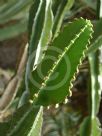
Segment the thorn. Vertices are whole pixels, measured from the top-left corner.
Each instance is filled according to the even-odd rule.
[[[93,33],[93,29],[91,28],[90,29]]]
[[[47,80],[49,78],[46,76],[45,75],[44,80]]]
[[[32,105],[33,102],[34,101],[30,99],[29,101]]]
[[[70,96],[69,94],[70,98],[72,95],[72,91],[70,91]]]
[[[68,47],[65,47],[66,52],[68,49]]]
[[[93,38],[92,34],[91,36],[90,34],[91,40]]]
[[[38,94],[34,94],[34,95],[37,99],[38,95]]]
[[[45,83],[40,84],[43,86],[45,86]]]
[[[72,82],[73,82],[76,80],[76,76],[78,72],[79,74],[79,70],[77,66],[77,70],[74,74]],[[73,83],[72,84],[73,87]]]
[[[68,99],[66,97],[64,104],[67,104],[68,103]]]
[[[55,108],[58,108],[59,106],[59,104],[57,104],[56,103]]]
[[[59,55],[58,58],[60,59],[62,56],[63,55]]]
[[[85,52],[83,52],[83,56],[85,59]]]
[[[71,43],[74,44],[74,40],[71,40]]]
[[[83,64],[82,63],[82,59],[79,60],[79,65]]]
[[[51,69],[49,74],[53,72],[53,69]],[[53,66],[54,68],[54,65]]]
[[[82,29],[80,30],[83,32],[86,30]]]
[[[79,36],[77,33],[76,35],[77,39]]]
[[[47,106],[48,111],[50,108],[50,106]]]

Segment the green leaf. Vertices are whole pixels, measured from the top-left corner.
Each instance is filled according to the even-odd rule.
[[[41,136],[41,131],[43,119],[43,107],[40,107],[40,109],[36,117],[33,125],[28,135],[29,136]]]
[[[101,127],[101,125],[98,118],[97,117],[91,120],[92,124],[92,128],[91,135],[94,136],[101,136],[102,132]]]
[[[86,55],[88,55],[88,54],[96,52],[102,45],[102,35],[100,35],[91,45],[86,52]]]
[[[30,73],[33,69],[34,64],[35,60],[35,55],[34,57],[35,53],[36,49],[37,49],[38,45],[41,35],[44,24],[45,12],[46,4],[46,0],[40,0],[40,3],[37,4],[39,5],[37,10],[36,13],[36,14],[31,15],[30,16],[29,20],[30,19],[32,20],[30,20],[29,21],[29,27],[32,27],[28,29],[30,29],[29,34],[31,34],[29,37],[29,41],[30,39],[29,43],[28,58],[26,69],[26,74],[25,79],[26,89],[28,92],[28,77]],[[32,10],[34,10],[34,8],[37,3],[34,3],[32,6],[30,12],[32,14],[33,11],[31,11]],[[32,62],[29,61],[31,61],[30,56],[32,57]],[[32,19],[33,16],[34,17],[33,20]]]
[[[62,0],[52,0],[52,8],[53,14],[55,17],[57,10],[58,12],[58,8]]]
[[[99,62],[97,58],[94,53],[92,53],[88,55],[90,67],[91,76],[90,74],[91,78],[91,95],[92,107],[91,111],[92,117],[95,117],[97,114],[99,110],[100,103],[101,97],[101,90],[100,85],[98,79],[99,71],[98,66],[99,68]],[[98,56],[98,51],[97,54]]]
[[[26,136],[28,135],[30,131],[32,126],[33,126],[34,121],[39,110],[39,107],[33,105],[27,104],[25,105],[19,109],[18,109],[16,113],[15,112],[13,116],[8,123],[0,123],[0,135],[3,136]]]
[[[2,5],[0,5],[0,14],[4,13],[6,11],[12,6],[16,3],[16,0],[12,0],[7,2]]]
[[[102,18],[102,0],[98,0],[97,3],[97,14],[98,18]]]
[[[0,12],[0,22],[1,24],[6,22],[10,20],[13,16],[17,14],[27,7],[32,3],[32,0],[21,0],[23,1],[19,0],[15,0],[17,1],[11,1],[11,4],[10,1],[7,5],[7,6],[4,7]]]
[[[42,56],[42,48],[45,48],[48,43],[50,40],[52,36],[52,30],[53,18],[51,6],[52,6],[51,0],[50,1],[46,0],[42,0],[44,1],[40,1],[40,4],[36,3],[39,1],[34,1],[36,2],[32,5],[30,13],[31,13],[29,21],[29,27],[30,29],[29,34],[32,34],[28,37],[30,38],[29,47],[29,56],[27,64],[26,77],[26,86],[28,86],[28,81],[29,83],[28,77],[33,68],[33,66],[39,62],[41,60]],[[36,4],[38,7],[36,15],[35,13],[35,8]],[[36,56],[37,54],[37,58],[36,60]],[[27,89],[28,91],[28,87],[26,87]],[[35,17],[34,18],[34,19],[31,18]],[[33,12],[34,9],[34,14]],[[35,52],[36,50],[36,54]]]
[[[84,3],[85,1],[85,5],[88,4],[86,5],[90,7],[95,10],[96,10],[96,1],[90,0],[83,0]]]
[[[29,95],[28,91],[24,91],[21,97],[20,98],[18,105],[18,109],[19,108],[29,101]],[[24,79],[23,78],[23,80],[24,80]],[[21,85],[22,87],[22,84]]]
[[[33,16],[35,15],[31,15],[35,18],[33,18],[34,22],[33,23],[31,18],[31,25],[30,25],[32,30],[33,31],[29,33],[31,33],[29,44],[29,55],[31,55],[33,51],[34,52],[36,50],[39,42],[39,40],[41,36],[42,31],[44,24],[45,12],[46,4],[46,0],[40,0],[40,2],[38,8],[36,12],[35,17]],[[32,10],[34,10],[36,2],[35,4],[33,4]]]
[[[28,25],[29,31],[29,36],[30,38],[29,45],[30,43],[29,48],[29,55],[31,55],[33,51],[34,52],[37,48],[37,47],[40,48],[37,46],[41,46],[43,49],[44,45],[45,47],[46,45],[51,38],[52,33],[52,29],[53,17],[51,8],[52,4],[51,6],[51,0],[50,1],[44,0],[40,0],[40,3],[39,0],[37,1],[35,1],[32,6],[30,11],[29,22],[29,27]]]
[[[100,127],[100,123],[97,117],[98,112],[99,110],[101,98],[101,90],[99,82],[99,67],[98,52],[95,53],[91,53],[88,55],[90,67],[91,84],[90,97],[91,100],[90,105],[91,105],[90,108],[91,106],[89,113],[90,111],[90,115],[84,119],[84,121],[81,126],[80,129],[80,135],[83,136],[84,136],[85,133],[85,136],[101,136],[102,132],[101,128]],[[87,135],[85,132],[88,128],[89,131],[87,131]]]
[[[99,127],[100,127],[100,123],[98,119],[99,118],[94,117],[96,118],[93,119],[89,116],[85,118],[80,127],[80,136],[101,136],[102,131],[101,130]]]
[[[101,28],[102,24],[102,19],[98,20],[94,22],[93,21],[94,28],[94,32],[93,37],[94,37],[92,42],[94,42],[101,34],[102,36],[102,26]]]
[[[40,2],[40,0],[35,1],[37,0],[35,0],[31,6],[29,13],[29,17],[28,28],[28,37],[29,39],[28,40],[30,41],[30,37],[32,33],[32,30],[33,24],[34,22],[35,24],[34,19],[37,14],[36,13],[38,9]]]
[[[90,135],[91,131],[91,127],[90,124],[91,120],[90,116],[89,116],[85,118],[80,127],[80,136],[92,136]]]
[[[94,31],[93,38],[91,42],[91,45],[87,51],[86,54],[87,55],[90,53],[92,53],[99,49],[99,48],[102,44],[101,45],[102,41],[102,28],[101,30],[102,23],[102,19],[99,20],[94,22],[93,21]]]
[[[52,9],[51,8],[52,4],[51,0],[50,1],[46,0],[46,6],[45,15],[44,26],[43,27],[41,36],[39,42],[37,49],[36,53],[37,51],[37,59],[35,61],[35,65],[37,65],[42,59],[43,52],[47,47],[48,44],[52,37],[52,33],[53,19]]]
[[[48,0],[50,1],[46,0],[46,5],[45,16],[44,25],[41,36],[39,43],[40,43],[42,48],[44,48],[48,43],[51,39],[52,35],[52,31],[53,19],[52,8],[51,10],[52,4],[52,0]]]
[[[59,3],[59,7],[55,10],[57,10],[54,21],[53,28],[53,37],[57,36],[59,31],[60,31],[60,30],[62,23],[63,20],[67,9],[68,11],[72,6],[74,2],[74,0],[61,0]]]
[[[20,21],[15,23],[16,24],[5,26],[4,28],[0,28],[0,41],[1,41],[11,38],[18,36],[18,35],[27,31],[27,19],[24,19]]]
[[[30,79],[29,88],[32,96],[35,94],[33,93],[37,93],[38,97],[37,100],[37,104],[46,105],[48,105],[58,103],[63,101],[67,95],[71,95],[69,91],[72,86],[71,85],[73,79],[75,75],[73,75],[77,72],[78,64],[80,64],[83,57],[83,52],[85,51],[92,32],[92,26],[90,22],[90,21],[82,19],[78,19],[80,20],[76,20],[72,23],[69,23],[63,30],[59,35],[52,43],[49,47],[45,54],[45,56],[43,60],[38,66],[32,73],[32,75],[29,75],[29,81]]]
[[[94,136],[98,135],[96,136],[101,136],[102,131],[101,131],[100,127],[100,123],[97,117],[98,112],[99,110],[101,98],[101,90],[99,82],[99,63],[98,56],[98,52],[94,53],[96,54],[92,53],[91,53],[88,55],[90,67],[90,71],[91,75],[90,73],[91,79],[91,94],[90,92],[91,103],[90,114],[89,119],[90,117],[90,122],[87,123],[87,124],[90,128],[90,132],[86,134],[88,135],[86,136],[92,136],[90,135]],[[81,135],[83,136],[82,133]],[[84,127],[83,128],[84,130]]]

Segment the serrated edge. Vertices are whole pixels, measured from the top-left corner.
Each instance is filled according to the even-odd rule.
[[[60,61],[62,58],[66,53],[70,47],[71,46],[72,46],[79,37],[84,31],[88,26],[88,25],[87,23],[84,27],[84,28],[81,29],[79,33],[75,35],[75,38],[71,40],[68,46],[69,47],[65,47],[63,52],[61,53],[63,54],[58,55],[58,60],[54,62],[53,66],[52,67],[48,72],[48,74],[45,79],[46,79],[42,84],[42,86],[38,89],[40,90],[47,85],[46,84],[46,83],[50,77],[57,65]],[[77,65],[83,64],[82,63],[82,59],[85,55],[84,51],[83,54],[83,55],[81,59],[79,61],[81,62]],[[73,78],[75,78],[74,76]],[[77,36],[76,37],[76,35],[77,35]],[[86,44],[86,46],[87,46],[87,45]],[[78,67],[79,67],[80,66],[78,66]]]
[[[91,26],[90,29],[91,34],[90,32],[90,38],[88,40],[88,44],[86,44],[86,49],[84,49],[83,53],[81,54],[83,54],[79,61],[78,65],[76,69],[76,71],[73,76],[71,80],[70,81],[69,90],[68,90],[70,94],[71,97],[72,95],[72,91],[71,90],[73,87],[73,82],[75,81],[76,77],[76,75],[79,71],[79,67],[82,63],[82,61],[85,57],[85,53],[88,48],[88,46],[90,43],[90,39],[92,39],[93,28],[92,30],[93,24],[92,26],[91,21],[86,19],[86,26],[85,24],[84,28],[82,28],[78,34],[75,34],[75,38],[71,40],[68,46],[69,47],[65,47],[62,53],[63,54],[58,55],[58,59],[59,58],[56,63],[55,61],[52,67],[48,72],[48,75],[44,78],[47,80],[44,81],[39,89],[38,93],[37,94],[39,97],[40,90],[44,88],[46,85],[46,83],[50,77],[52,73],[56,67],[57,65],[68,50],[72,44],[77,40],[75,39],[79,39],[78,38],[81,34],[82,33],[83,33],[85,29],[89,26]],[[79,18],[81,19],[85,21],[83,18]],[[75,20],[80,20],[76,18]],[[64,28],[65,29],[67,26],[64,27]],[[57,39],[58,35],[57,37],[54,39]]]
[[[85,57],[85,53],[88,49],[88,45],[90,44],[90,39],[94,38],[92,36],[93,31],[94,32],[92,28],[93,28],[93,24],[92,26],[91,21],[89,25],[90,26],[91,26],[90,30],[91,34],[90,32],[90,38],[88,40],[88,44],[86,44],[86,48],[83,52],[82,54],[84,55],[80,58],[79,63],[76,69],[76,72],[75,72],[73,77],[70,82],[69,90],[70,92],[70,96],[72,96],[72,91],[71,90],[73,87],[73,82],[75,81],[77,73],[79,72],[79,67],[82,63],[82,62]],[[86,21],[90,22],[89,21],[89,20],[86,19]]]

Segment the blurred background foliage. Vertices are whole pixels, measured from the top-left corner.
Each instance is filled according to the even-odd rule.
[[[27,36],[28,18],[29,8],[32,3],[32,0],[0,0],[0,97],[4,93],[5,87],[9,81],[12,76],[15,72],[20,61],[20,59],[24,50],[25,45],[27,41]],[[79,131],[80,125],[85,117],[89,115],[88,92],[89,88],[88,83],[89,85],[89,75],[90,75],[88,59],[86,58],[83,62],[83,66],[80,66],[80,70],[77,77],[72,90],[73,95],[72,96],[69,100],[67,104],[60,104],[60,108],[56,109],[52,106],[49,111],[46,108],[44,111],[44,120],[42,134],[44,136],[79,136]],[[67,22],[71,21],[75,18],[77,18],[81,17],[89,19],[95,24],[94,22],[96,22],[98,14],[97,5],[97,0],[75,0],[73,7],[70,10],[66,11],[66,13],[63,21],[63,25]],[[11,112],[13,112],[16,104],[10,108],[8,112],[4,115],[1,121],[5,121],[8,117]],[[100,109],[98,115],[99,119],[102,125],[102,107],[100,104]],[[102,32],[100,29],[101,26],[102,28],[102,20],[99,28],[96,32],[101,34],[98,36],[101,36]],[[53,0],[54,3],[57,0]]]

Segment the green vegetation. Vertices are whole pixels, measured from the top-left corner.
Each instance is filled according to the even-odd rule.
[[[102,25],[101,0],[93,3],[93,0],[75,0],[33,0],[12,0],[10,1],[2,1],[0,9],[0,39],[1,41],[15,37],[20,34],[28,31],[28,42],[25,48],[23,56],[14,77],[12,78],[3,95],[0,99],[0,113],[1,115],[10,108],[14,107],[15,111],[11,117],[5,122],[0,123],[0,136],[40,136],[42,131],[43,117],[43,108],[48,109],[52,106],[58,108],[61,103],[65,103],[66,105],[68,99],[72,96],[72,91],[73,85],[77,76],[78,72],[80,72],[80,67],[83,63],[83,59],[84,61],[87,57],[89,63],[89,67],[88,96],[88,113],[85,117],[81,122],[76,133],[72,134],[66,131],[66,127],[64,124],[62,135],[61,136],[102,136],[101,124],[99,119],[97,115],[98,114],[101,100],[102,81],[102,62],[101,58],[102,48],[101,49],[102,41]],[[83,14],[83,10],[87,7],[95,16],[94,20],[91,20],[91,14],[89,18],[85,19],[81,17],[77,18],[77,14],[80,10]],[[51,135],[47,133],[47,136],[57,136],[57,133]],[[22,61],[24,60],[25,64],[22,68]],[[61,119],[62,115],[59,120],[64,120]],[[74,116],[72,112],[73,118]]]

